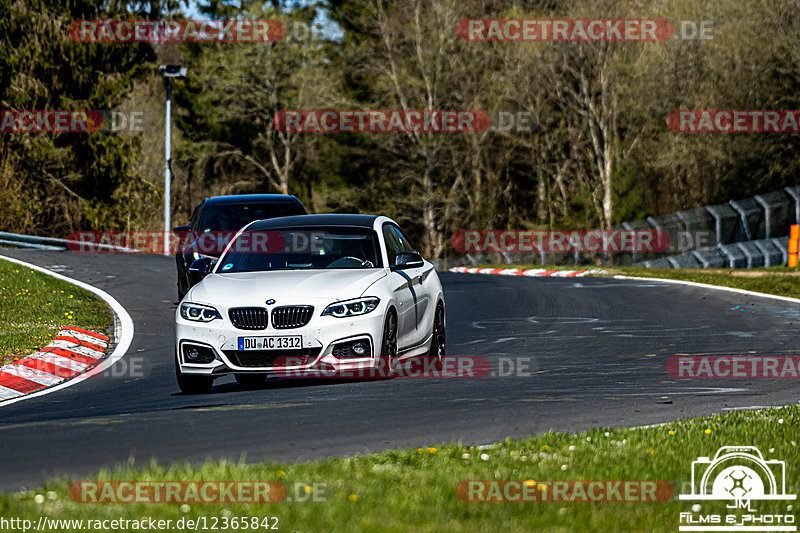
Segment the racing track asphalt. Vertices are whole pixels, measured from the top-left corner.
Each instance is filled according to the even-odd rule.
[[[745,407],[780,405],[797,401],[795,380],[676,380],[666,374],[665,361],[677,353],[699,354],[784,355],[798,353],[800,305],[760,297],[657,282],[603,278],[533,278],[440,273],[447,301],[448,354],[484,356],[497,365],[521,358],[531,364],[531,375],[442,380],[408,379],[291,385],[244,391],[230,377],[218,381],[210,395],[183,396],[176,385],[173,366],[173,315],[176,307],[174,258],[148,255],[98,255],[6,249],[0,254],[25,260],[97,286],[114,296],[134,318],[136,334],[127,355],[108,373],[68,388],[0,408],[0,447],[3,451],[0,490],[33,486],[49,475],[90,476],[100,468],[134,460],[140,465],[154,458],[162,462],[216,458],[292,461],[460,441],[466,444],[480,444],[545,432],[649,424]]]

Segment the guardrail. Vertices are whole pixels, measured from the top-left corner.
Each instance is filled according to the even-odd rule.
[[[71,246],[78,248],[82,243],[79,241],[64,239],[19,234],[4,232],[0,232],[0,246],[8,246],[20,248],[43,250],[68,250]],[[140,250],[112,245],[92,243],[92,247],[126,253],[136,253]]]
[[[62,250],[67,249],[67,241],[62,239],[24,235],[4,232],[0,232],[0,244],[14,247],[27,248],[50,250]]]
[[[520,264],[593,265],[606,264],[611,260],[618,265],[633,265],[662,268],[705,268],[710,267],[749,268],[787,264],[790,226],[800,223],[800,186],[788,186],[783,189],[721,204],[700,207],[636,221],[626,221],[610,229],[615,230],[640,231],[657,231],[665,233],[669,239],[667,250],[643,252],[558,252],[510,253],[502,252],[465,254],[459,257],[443,259],[436,264],[443,268],[492,264]]]
[[[777,253],[783,255],[784,265],[790,225],[800,223],[800,186],[789,186],[777,191],[716,205],[706,206],[655,217],[650,217],[643,221],[626,222],[621,225],[627,229],[643,229],[648,227],[668,232],[670,239],[670,248],[663,253],[655,254],[642,254],[631,261],[649,267],[681,267],[710,266],[704,263],[718,263],[718,255],[729,268],[746,268],[774,264],[769,258]]]

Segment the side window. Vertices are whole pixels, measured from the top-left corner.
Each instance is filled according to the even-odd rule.
[[[197,225],[201,208],[203,204],[201,203],[196,206],[190,219],[189,225],[191,230],[195,230]]]
[[[403,244],[396,231],[390,224],[384,224],[382,231],[386,245],[387,253],[390,266],[395,264],[395,260],[397,255],[400,251],[404,251]]]
[[[403,251],[416,252],[416,248],[412,245],[406,235],[398,228],[393,226],[392,229],[401,243]]]

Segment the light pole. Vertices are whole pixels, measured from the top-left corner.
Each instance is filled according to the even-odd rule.
[[[170,200],[171,176],[171,78],[186,78],[187,68],[179,65],[161,65],[160,69],[166,81],[166,110],[165,133],[165,178],[164,201],[164,255],[169,255],[170,251],[170,239],[171,231],[170,224],[171,204]]]

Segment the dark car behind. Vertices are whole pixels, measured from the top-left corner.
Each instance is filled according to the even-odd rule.
[[[202,257],[218,258],[222,250],[217,248],[200,247],[203,235],[214,231],[216,236],[234,233],[252,221],[287,216],[308,214],[306,209],[296,197],[289,195],[267,194],[252,194],[211,197],[196,206],[191,217],[188,225],[174,228],[179,234],[183,244],[176,254],[178,285],[178,296],[180,301],[193,283],[187,270],[193,261]]]

